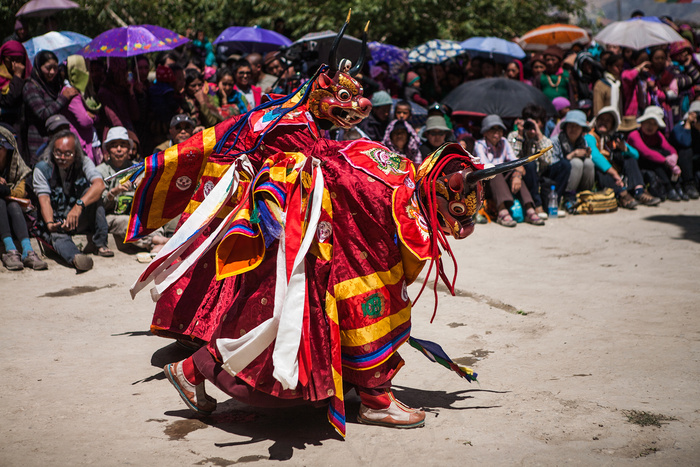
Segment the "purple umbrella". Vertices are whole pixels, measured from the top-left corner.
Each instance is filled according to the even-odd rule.
[[[79,53],[87,58],[106,57],[128,57],[153,52],[171,50],[190,41],[186,37],[161,27],[148,25],[115,28],[106,31],[95,38]]]
[[[231,49],[249,53],[257,52],[262,53],[277,50],[283,47],[291,45],[293,42],[286,37],[276,32],[255,26],[256,27],[242,27],[234,26],[226,29],[214,40],[213,44],[220,46],[225,46]]]
[[[371,56],[369,63],[372,66],[379,62],[386,62],[390,68],[390,72],[393,76],[397,76],[407,68],[409,67],[408,56],[408,51],[395,46],[379,42],[372,41],[367,43]]]
[[[69,0],[31,0],[23,5],[16,14],[16,17],[36,17],[49,16],[63,10],[78,8],[80,7],[76,2]]]

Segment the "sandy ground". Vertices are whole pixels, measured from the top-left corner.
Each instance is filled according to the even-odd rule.
[[[0,465],[169,465],[280,465],[396,466],[401,465],[700,465],[700,201],[587,217],[569,217],[548,222],[544,229],[524,224],[512,230],[493,224],[478,227],[470,239],[452,244],[460,266],[456,298],[440,291],[438,317],[429,325],[433,298],[427,293],[413,310],[414,336],[440,342],[449,355],[473,366],[481,384],[469,384],[406,346],[402,353],[408,364],[394,380],[398,397],[411,405],[427,408],[426,428],[402,431],[356,424],[359,399],[349,396],[347,438],[343,442],[326,423],[324,409],[298,408],[275,412],[245,406],[212,389],[220,407],[212,416],[199,420],[190,414],[162,373],[161,367],[188,354],[170,341],[148,334],[153,305],[147,292],[131,301],[127,289],[144,267],[125,253],[111,259],[96,258],[94,270],[81,275],[50,260],[50,271],[0,272],[1,314]],[[626,415],[631,409],[668,417],[659,427],[630,424]]]

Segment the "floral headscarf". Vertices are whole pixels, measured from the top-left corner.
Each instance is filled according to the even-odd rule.
[[[386,147],[392,151],[403,155],[417,164],[421,162],[421,154],[419,150],[420,140],[416,132],[409,123],[401,120],[392,120],[387,127],[382,143]],[[391,141],[391,134],[395,127],[404,127],[408,133],[408,141],[406,146],[403,151],[399,151],[393,144]]]

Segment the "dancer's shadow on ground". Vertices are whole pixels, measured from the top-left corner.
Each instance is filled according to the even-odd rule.
[[[682,236],[675,239],[689,240],[700,244],[700,216],[690,215],[692,216],[684,215],[653,215],[645,218],[646,220],[663,223],[672,224],[682,228],[683,230]]]
[[[473,399],[480,393],[486,393],[505,394],[510,391],[498,391],[475,388],[471,388],[453,392],[449,392],[436,390],[427,390],[395,385],[393,388],[396,398],[411,407],[422,407],[429,412],[435,411],[435,409],[462,410],[487,409],[501,407],[497,405],[474,405],[465,401]]]
[[[167,364],[183,360],[192,355],[197,349],[186,348],[175,342],[170,343],[170,344],[155,351],[152,356],[151,361],[151,366],[158,368],[158,371],[154,374],[145,378],[133,382],[132,385],[147,382],[161,380],[165,380],[165,376],[162,369]]]

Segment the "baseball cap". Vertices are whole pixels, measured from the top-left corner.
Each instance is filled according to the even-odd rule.
[[[117,126],[109,129],[104,144],[106,147],[110,142],[115,141],[128,141],[130,140],[127,129],[121,126]]]
[[[63,126],[70,126],[70,122],[68,121],[66,117],[60,114],[49,117],[45,122],[45,126],[48,132],[52,133],[56,132]]]
[[[173,117],[170,122],[170,128],[176,127],[178,124],[183,123],[187,123],[193,127],[194,128],[195,127],[195,123],[194,122],[188,115],[184,114],[178,114]]]

